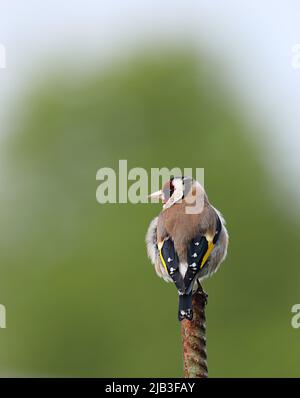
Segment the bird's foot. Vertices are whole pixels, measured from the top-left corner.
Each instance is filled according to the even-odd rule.
[[[204,302],[205,305],[207,305],[208,301],[208,295],[204,290],[200,282],[197,279],[198,288],[196,292],[198,294],[199,294]]]

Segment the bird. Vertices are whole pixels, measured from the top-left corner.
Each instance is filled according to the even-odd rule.
[[[201,281],[215,273],[226,258],[229,239],[225,221],[220,211],[212,206],[202,185],[196,180],[188,176],[176,177],[172,176],[159,191],[153,193],[148,197],[162,199],[163,207],[159,215],[151,221],[146,234],[146,244],[148,257],[154,266],[157,275],[167,282],[172,282],[177,289],[179,298],[178,315],[178,320],[188,319],[190,322],[193,318],[192,297],[195,289],[202,293],[206,301],[207,296],[202,287]]]

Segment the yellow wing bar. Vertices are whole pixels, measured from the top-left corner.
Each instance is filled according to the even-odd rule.
[[[164,267],[168,274],[168,270],[164,259],[162,253],[162,249],[159,250],[159,255],[162,263]]]
[[[208,242],[208,248],[202,260],[200,267],[201,270],[202,268],[208,259],[214,247],[214,243],[209,241]]]

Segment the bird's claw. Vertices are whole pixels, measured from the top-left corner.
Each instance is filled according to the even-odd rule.
[[[201,291],[199,291],[199,293],[201,296],[206,306],[208,302],[208,294],[203,290]]]
[[[202,286],[198,280],[197,279],[198,288],[196,292],[198,294],[199,294],[204,302],[205,305],[207,305],[208,301],[208,294],[204,291]]]

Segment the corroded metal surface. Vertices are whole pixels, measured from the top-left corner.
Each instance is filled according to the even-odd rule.
[[[208,376],[206,345],[206,340],[205,309],[207,298],[200,286],[193,296],[193,309],[194,315],[192,321],[185,319],[181,322],[181,331],[183,348],[184,370],[184,377],[189,378],[207,378]]]

